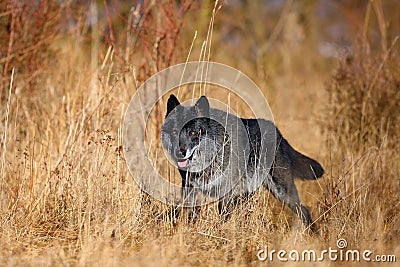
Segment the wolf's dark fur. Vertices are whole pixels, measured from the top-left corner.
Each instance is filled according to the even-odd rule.
[[[289,206],[302,220],[306,227],[313,223],[309,211],[301,204],[293,178],[314,180],[322,176],[324,171],[321,165],[316,161],[296,151],[287,141],[271,121],[260,119],[250,119],[240,118],[220,110],[210,108],[208,100],[204,95],[191,107],[183,107],[175,96],[171,95],[167,104],[167,113],[162,128],[162,139],[163,145],[177,165],[182,178],[183,192],[187,199],[192,192],[191,188],[200,188],[202,194],[219,197],[218,210],[225,219],[238,199],[252,195],[261,185],[267,188],[277,198]],[[239,124],[243,126],[243,131],[237,130]],[[247,152],[243,154],[247,143],[249,144]],[[261,151],[263,144],[268,153]],[[220,123],[225,119],[226,124]]]

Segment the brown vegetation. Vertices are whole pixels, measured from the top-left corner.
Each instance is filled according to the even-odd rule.
[[[198,1],[144,1],[144,7],[137,4],[129,6],[123,1],[102,1],[91,5],[74,1],[10,1],[0,3],[0,136],[0,259],[4,265],[98,265],[173,266],[177,265],[236,266],[260,265],[256,256],[258,249],[314,249],[318,251],[336,247],[337,238],[345,238],[350,249],[370,250],[377,254],[393,254],[400,258],[400,158],[399,154],[400,112],[400,46],[398,27],[399,14],[396,1],[359,1],[335,2],[336,15],[315,18],[318,1],[288,1],[278,8],[260,1],[237,2],[224,5]],[[315,182],[298,182],[301,197],[319,226],[319,233],[311,236],[305,233],[292,214],[267,192],[260,192],[237,209],[228,222],[220,224],[214,205],[204,207],[197,221],[189,223],[182,219],[175,222],[165,216],[166,207],[140,191],[128,171],[123,157],[121,131],[124,113],[131,98],[139,86],[151,75],[172,64],[188,60],[209,59],[231,65],[246,73],[257,83],[269,100],[277,125],[294,147],[320,161],[326,169],[326,176]],[[338,13],[350,22],[348,28],[341,28],[352,44],[341,59],[324,58],[317,48],[327,34],[321,27],[333,26]],[[153,115],[152,126],[160,128],[164,105],[162,101]],[[222,100],[228,100],[226,94],[210,90],[210,94]],[[167,167],[159,161],[157,165],[165,172]],[[343,262],[324,262],[343,266]],[[238,111],[245,113],[246,107],[241,106]]]

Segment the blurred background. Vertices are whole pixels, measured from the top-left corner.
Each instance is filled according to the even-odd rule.
[[[388,49],[390,42],[400,31],[399,12],[396,1],[368,1],[362,0],[338,1],[310,1],[306,0],[292,1],[269,0],[243,1],[238,0],[214,1],[62,1],[5,1],[1,2],[0,27],[2,45],[0,51],[2,67],[2,96],[11,69],[15,67],[28,85],[37,82],[53,68],[58,54],[73,45],[81,50],[82,56],[86,62],[99,61],[104,57],[108,47],[112,46],[115,59],[115,71],[122,71],[131,66],[135,67],[138,81],[142,81],[150,75],[169,65],[187,60],[196,60],[202,56],[200,52],[209,32],[210,21],[215,6],[212,31],[206,53],[208,59],[228,64],[243,70],[250,76],[265,80],[272,77],[295,74],[302,75],[317,70],[323,74],[333,67],[331,63],[337,59],[342,59],[351,52],[352,45],[360,38],[368,40],[369,50]]]

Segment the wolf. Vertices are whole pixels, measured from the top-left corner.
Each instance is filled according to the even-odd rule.
[[[218,212],[224,221],[228,219],[231,212],[239,200],[246,199],[251,196],[260,188],[266,188],[278,199],[288,206],[296,215],[300,217],[305,227],[313,227],[312,218],[309,211],[301,202],[293,178],[312,180],[322,177],[324,169],[317,161],[296,151],[282,135],[272,121],[260,119],[241,118],[231,113],[210,107],[209,99],[205,96],[201,96],[192,106],[185,106],[181,104],[175,95],[171,94],[167,102],[167,112],[161,130],[162,144],[168,155],[178,169],[181,176],[182,196],[185,206],[196,206],[196,196],[200,191],[203,195],[215,198],[218,202]]]

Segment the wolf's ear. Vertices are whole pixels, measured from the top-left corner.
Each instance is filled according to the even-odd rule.
[[[177,99],[175,95],[171,94],[168,100],[167,105],[167,109],[166,118],[172,110],[179,105],[180,105],[180,103],[178,99]]]
[[[201,96],[198,101],[197,101],[195,105],[195,109],[197,114],[198,115],[202,117],[209,117],[209,109],[210,109],[208,100],[205,96]]]

